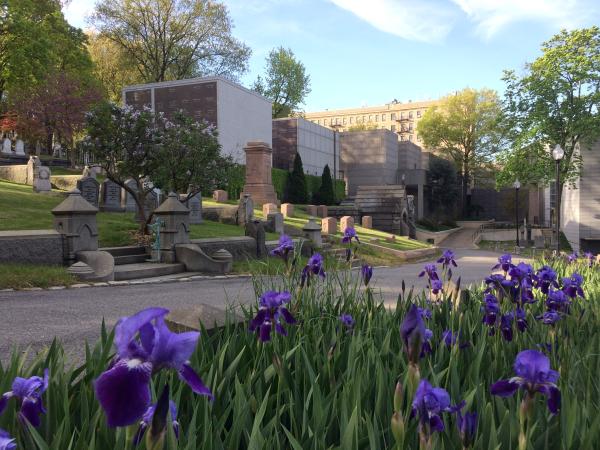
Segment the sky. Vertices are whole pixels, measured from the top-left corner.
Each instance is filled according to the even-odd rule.
[[[248,72],[240,78],[241,83],[248,87],[264,69],[265,59],[271,49],[281,46],[291,49],[306,68],[311,80],[311,92],[306,99],[303,109],[308,112],[331,109],[381,105],[396,99],[402,102],[435,99],[466,87],[496,89],[501,95],[504,87],[501,77],[506,68],[522,73],[525,65],[539,56],[541,44],[562,29],[586,27],[600,23],[600,1],[596,0],[225,0],[234,24],[233,35],[249,45],[253,51]],[[87,28],[86,16],[93,11],[95,0],[72,0],[65,10],[65,17],[72,25]]]

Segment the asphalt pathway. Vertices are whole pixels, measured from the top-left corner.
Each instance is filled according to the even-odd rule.
[[[44,348],[57,336],[62,342],[68,356],[80,359],[83,355],[83,344],[86,340],[91,343],[95,342],[99,335],[103,317],[109,327],[114,326],[118,319],[150,306],[159,306],[172,309],[191,307],[202,303],[221,308],[255,302],[251,279],[247,278],[228,278],[157,284],[148,284],[59,290],[0,292],[0,361],[6,361],[14,348],[23,351],[29,348],[34,352]],[[387,304],[395,304],[403,279],[408,287],[422,288],[426,282],[417,276],[425,262],[420,262],[392,268],[377,268],[371,286],[380,290]],[[456,277],[461,276],[463,286],[483,280],[497,260],[498,254],[491,252],[466,249],[456,251],[459,268],[455,270]]]

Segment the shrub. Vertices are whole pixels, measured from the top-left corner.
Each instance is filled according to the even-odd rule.
[[[284,194],[285,201],[296,204],[306,204],[308,200],[308,196],[307,185],[300,154],[296,153],[292,170],[287,179],[286,188]]]
[[[335,201],[333,184],[330,170],[328,165],[325,165],[321,178],[320,188],[313,195],[313,204],[333,205]]]

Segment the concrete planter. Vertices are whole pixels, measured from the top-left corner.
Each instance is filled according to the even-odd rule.
[[[416,228],[416,239],[420,241],[431,243],[435,245],[439,245],[442,242],[449,236],[457,231],[461,230],[461,227],[451,229],[442,231],[435,232],[418,228]]]

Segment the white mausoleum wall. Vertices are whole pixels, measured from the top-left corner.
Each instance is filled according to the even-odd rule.
[[[322,126],[313,123],[302,118],[297,118],[297,150],[302,159],[304,170],[306,174],[321,176],[324,166],[328,164],[333,176],[334,164],[334,131]],[[339,171],[339,164],[340,146],[339,139],[336,139],[336,150],[335,154],[337,160],[336,164]]]

